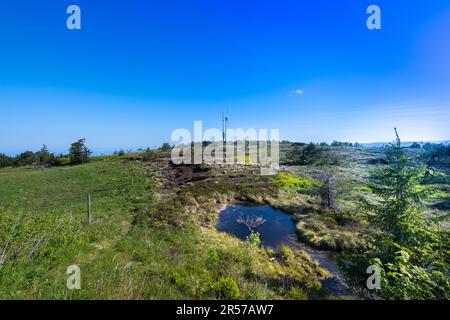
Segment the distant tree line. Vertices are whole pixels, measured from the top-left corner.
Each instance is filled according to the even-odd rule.
[[[335,147],[362,147],[362,145],[361,144],[357,142],[353,143],[349,142],[343,142],[334,140],[330,145],[330,146]]]
[[[423,143],[414,142],[407,148],[420,151],[420,155],[419,157],[422,163],[426,165],[430,169],[437,168],[450,169],[450,145],[442,143],[431,143],[429,142]]]
[[[51,153],[45,144],[38,152],[26,151],[21,153],[14,157],[9,156],[3,153],[0,153],[0,168],[7,167],[12,167],[31,166],[42,167],[59,166],[67,163],[62,159],[69,159],[68,163],[73,165],[85,163],[90,159],[91,151],[85,146],[85,139],[81,139],[70,145],[69,152],[67,155],[62,154],[58,155]]]
[[[314,144],[318,146],[327,147],[325,146],[338,147],[354,147],[359,148],[364,146],[358,142],[350,143],[352,142],[344,142],[335,140],[330,144],[326,142],[315,143],[311,142],[310,144]],[[284,144],[291,144],[295,146],[306,146],[307,144],[308,143],[300,142],[292,142],[288,140],[283,140],[279,143]]]
[[[421,156],[421,160],[430,168],[435,167],[442,167],[450,169],[450,145],[438,144],[426,143],[421,146],[423,153]]]

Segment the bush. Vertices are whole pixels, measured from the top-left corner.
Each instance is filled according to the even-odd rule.
[[[55,166],[60,164],[60,163],[57,157],[52,153],[50,153],[46,145],[43,145],[43,146],[40,151],[36,152],[34,155],[34,163],[37,163],[42,165]]]
[[[429,168],[437,167],[448,168],[450,167],[450,146],[442,144],[437,144],[427,143],[422,147],[425,151],[421,156],[422,162]]]
[[[292,164],[297,164],[302,165],[311,164],[319,160],[321,157],[322,150],[315,145],[315,144],[311,142],[311,143],[302,148],[298,145],[294,145],[294,149],[290,152],[288,156]]]
[[[288,296],[290,299],[299,300],[306,300],[308,299],[308,295],[300,288],[295,286],[291,286],[288,292]]]
[[[167,143],[163,143],[163,144],[160,149],[160,150],[165,152],[170,150],[171,148],[170,144],[166,142]]]
[[[56,166],[61,164],[59,157],[52,153],[50,153],[46,145],[42,145],[44,146],[37,152],[27,151],[23,152],[15,157],[10,157],[4,154],[0,154],[0,168],[10,166],[28,166],[35,165]]]
[[[34,161],[34,152],[30,151],[25,151],[18,155],[15,160],[15,165],[18,166],[22,166],[31,165]]]
[[[250,234],[246,239],[246,241],[253,245],[257,247],[259,247],[261,244],[260,234],[259,233],[252,230]]]
[[[14,165],[14,160],[13,158],[6,155],[7,154],[0,153],[0,168],[9,167]]]
[[[218,282],[216,288],[218,294],[220,299],[235,300],[239,299],[240,295],[240,291],[238,286],[234,280],[230,277],[226,276],[228,277],[221,277]]]

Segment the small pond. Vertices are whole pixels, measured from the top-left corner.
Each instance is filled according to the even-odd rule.
[[[265,220],[262,224],[253,228],[256,232],[260,233],[261,243],[264,246],[268,246],[276,248],[281,244],[294,244],[297,238],[295,225],[292,220],[290,215],[275,209],[268,205],[258,206],[251,206],[229,205],[220,212],[218,221],[216,227],[218,231],[229,233],[244,241],[250,233],[250,230],[245,223],[247,222],[252,223],[256,218],[260,217]],[[245,218],[245,221],[240,220]],[[242,221],[240,224],[238,221]]]
[[[227,205],[219,214],[219,218],[216,227],[218,231],[229,233],[244,241],[250,233],[249,225],[254,230],[259,233],[262,246],[267,246],[277,248],[282,244],[286,245],[294,249],[301,249],[305,251],[325,269],[329,271],[333,276],[322,281],[323,287],[327,288],[335,294],[340,295],[345,295],[350,294],[343,281],[335,260],[331,254],[327,252],[316,250],[299,242],[297,236],[295,224],[290,215],[280,210],[275,209],[268,205],[257,206]]]

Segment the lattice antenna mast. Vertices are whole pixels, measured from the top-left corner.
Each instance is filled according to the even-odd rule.
[[[222,113],[222,135],[223,141],[225,144],[226,136],[225,121],[225,115],[223,111]]]
[[[226,143],[227,141],[227,131],[229,127],[229,119],[228,115],[226,115],[223,111],[222,114],[222,134],[223,142]]]
[[[227,141],[227,131],[229,127],[229,117],[227,116],[225,116],[225,124],[224,139],[225,144]]]

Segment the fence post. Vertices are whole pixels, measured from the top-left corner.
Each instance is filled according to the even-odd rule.
[[[87,197],[87,225],[90,225],[91,223],[91,194],[89,193]]]

